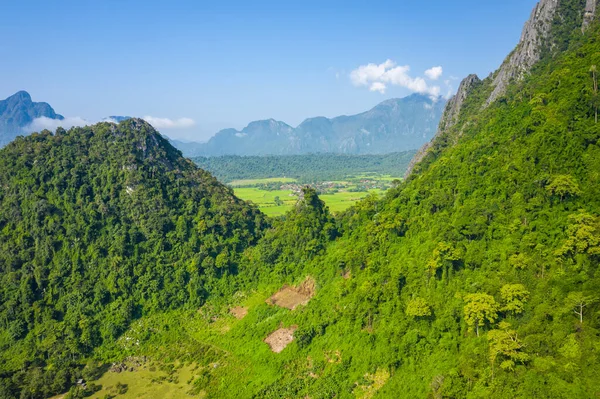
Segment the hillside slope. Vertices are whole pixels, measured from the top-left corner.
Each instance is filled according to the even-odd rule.
[[[216,397],[292,398],[347,398],[358,397],[395,398],[459,397],[478,398],[590,398],[599,396],[600,369],[600,127],[595,118],[597,98],[593,65],[600,64],[600,28],[593,23],[582,36],[579,26],[569,33],[568,49],[544,57],[522,79],[510,81],[503,96],[487,106],[492,87],[487,81],[474,85],[464,100],[459,117],[447,132],[438,136],[425,158],[407,181],[381,199],[368,198],[346,213],[333,230],[323,218],[298,219],[297,211],[245,254],[240,277],[250,282],[212,316],[215,324],[186,312],[187,323],[176,330],[163,327],[171,314],[139,322],[156,330],[134,354],[157,353],[155,345],[211,344],[214,368],[201,355],[187,358],[207,365],[192,381],[193,391]],[[284,283],[298,286],[308,275],[316,280],[316,295],[305,306],[292,310],[277,308],[263,302]],[[294,328],[294,341],[279,353],[271,353],[263,340],[278,328]],[[247,316],[240,320],[227,315],[229,306],[246,305]]]
[[[487,103],[494,88],[492,79],[471,79],[449,124],[440,131],[408,179],[381,198],[369,197],[335,220],[313,191],[305,189],[303,198],[286,218],[263,230],[260,214],[232,197],[226,189],[182,159],[169,145],[150,146],[163,139],[152,133],[140,142],[136,125],[144,132],[151,128],[136,121],[56,133],[17,140],[1,153],[2,208],[2,261],[2,308],[0,393],[7,397],[43,397],[42,390],[59,390],[95,367],[92,359],[107,365],[127,359],[152,359],[146,374],[106,372],[106,376],[142,381],[148,391],[172,387],[171,397],[268,398],[592,398],[600,396],[600,138],[596,65],[600,65],[600,25],[591,21],[581,30],[587,4],[579,0],[560,0],[558,17],[572,22],[554,25],[546,34],[560,39],[522,77],[511,79],[495,102]],[[184,179],[189,174],[201,178],[214,194],[208,207],[207,195],[182,196],[196,182]],[[119,394],[124,398],[139,397],[141,392],[107,384],[91,397]],[[92,148],[82,138],[77,146],[44,146],[70,136],[89,138]],[[91,203],[119,211],[95,219]],[[128,138],[122,146],[111,145],[123,131]],[[92,193],[80,180],[92,176]],[[119,232],[131,223],[122,214],[135,222],[127,235]],[[130,197],[153,194],[132,204]],[[172,218],[155,220],[162,210]],[[71,397],[85,394],[74,386]],[[79,204],[90,205],[72,213]]]
[[[109,343],[125,332],[132,320],[155,311],[202,304],[212,291],[225,292],[226,281],[237,270],[240,253],[259,237],[264,226],[263,217],[257,210],[235,197],[230,190],[186,159],[142,119],[130,119],[119,124],[103,123],[90,127],[58,130],[54,136],[48,131],[17,139],[0,151],[0,375],[8,375],[16,386],[35,397],[64,392],[75,378],[71,373],[78,361],[98,346]]]

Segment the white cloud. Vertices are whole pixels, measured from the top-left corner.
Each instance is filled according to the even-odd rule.
[[[429,69],[425,71],[425,75],[430,79],[432,80],[436,80],[438,79],[442,76],[443,72],[443,68],[441,66],[437,66]]]
[[[194,126],[195,122],[193,119],[187,118],[172,119],[166,118],[161,118],[150,116],[145,116],[141,119],[143,119],[152,125],[155,129],[176,129],[189,128]]]
[[[89,125],[94,123],[85,120],[80,117],[67,117],[62,120],[54,119],[46,117],[40,117],[35,119],[27,126],[23,127],[23,131],[27,133],[38,132],[46,129],[51,131],[55,131],[59,126],[65,129],[69,129],[73,127],[77,127]]]
[[[73,127],[79,127],[92,125],[101,122],[119,123],[115,120],[110,118],[105,118],[99,121],[92,121],[79,117],[67,117],[62,120],[41,117],[33,120],[32,123],[23,128],[24,133],[38,132],[47,129],[54,132],[59,126],[65,129],[69,129]],[[168,118],[158,118],[150,116],[145,116],[143,119],[152,125],[156,129],[182,129],[192,127],[195,125],[195,121],[189,118],[182,118],[173,120]]]
[[[371,91],[377,91],[381,93],[382,94],[384,94],[386,90],[386,86],[384,83],[380,82],[376,82],[372,83],[369,89]]]
[[[381,64],[375,64],[371,63],[360,66],[350,73],[350,79],[355,86],[363,86],[368,87],[370,91],[376,91],[384,94],[388,84],[403,87],[413,92],[424,94],[428,94],[433,97],[439,96],[441,87],[428,85],[424,78],[420,77],[413,78],[408,73],[410,69],[409,65],[401,66],[397,66],[395,62],[389,59]]]

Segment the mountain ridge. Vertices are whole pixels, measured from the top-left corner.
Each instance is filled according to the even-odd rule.
[[[429,97],[416,94],[407,97],[383,101],[371,109],[355,115],[343,115],[331,118],[320,116],[305,119],[295,128],[283,122],[269,119],[250,122],[246,127],[240,130],[230,128],[219,131],[205,143],[198,143],[191,152],[185,148],[180,148],[186,156],[253,155],[293,155],[314,153],[379,154],[417,149],[433,136],[445,102],[441,97],[433,101]]]
[[[599,0],[540,0],[533,9],[529,18],[525,23],[518,43],[515,48],[505,59],[498,69],[488,77],[482,80],[475,74],[471,74],[461,81],[458,92],[448,100],[435,134],[431,141],[423,145],[418,151],[408,167],[405,177],[410,177],[415,167],[429,154],[436,141],[446,140],[441,137],[447,135],[463,110],[463,105],[466,99],[476,85],[482,84],[486,87],[484,95],[488,97],[482,108],[487,108],[502,97],[510,83],[521,81],[542,59],[555,56],[558,52],[564,51],[579,29],[583,34],[596,17],[596,5]]]
[[[35,119],[41,117],[46,117],[52,119],[64,120],[63,116],[56,113],[52,107],[46,102],[33,102],[31,96],[28,92],[22,90],[8,97],[4,100],[0,100],[0,147],[7,144],[16,137],[23,134],[23,128],[29,125]]]

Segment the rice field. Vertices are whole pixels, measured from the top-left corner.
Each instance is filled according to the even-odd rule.
[[[271,178],[269,179],[264,179],[242,180],[230,183],[234,189],[235,195],[242,199],[253,202],[268,216],[279,216],[284,214],[291,209],[297,203],[297,196],[293,194],[293,190],[275,190],[271,191],[256,187],[249,187],[253,185],[276,182],[293,182],[293,179],[277,178]],[[365,197],[370,193],[374,193],[381,196],[386,190],[377,189],[366,191],[352,192],[347,190],[351,189],[355,186],[353,182],[345,181],[343,182],[335,182],[344,184],[346,188],[332,194],[323,194],[319,196],[326,204],[332,213],[340,212],[345,210],[361,199]],[[386,175],[382,180],[390,181],[394,179]],[[276,201],[277,196],[281,202],[277,205]]]

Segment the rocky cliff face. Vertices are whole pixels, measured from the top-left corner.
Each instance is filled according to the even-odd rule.
[[[471,74],[464,79],[460,84],[456,95],[449,100],[444,111],[438,130],[438,134],[450,128],[457,122],[459,115],[464,103],[472,89],[482,82],[477,75]]]
[[[559,0],[541,0],[536,6],[532,12],[530,19],[525,23],[519,43],[516,48],[508,57],[497,72],[492,84],[495,87],[485,105],[489,105],[505,92],[507,86],[511,79],[521,77],[536,63],[540,60],[543,45],[546,37],[548,37],[556,11],[559,5]]]
[[[542,58],[545,51],[551,51],[559,40],[566,40],[552,30],[562,29],[561,35],[570,34],[570,29],[580,27],[583,32],[595,18],[598,0],[540,0],[532,12],[529,20],[525,23],[520,40],[516,48],[505,60],[501,66],[492,77],[491,80],[482,81],[475,75],[470,75],[462,81],[457,94],[447,103],[436,134],[432,141],[422,146],[409,165],[405,177],[409,177],[417,163],[421,162],[430,150],[434,141],[455,125],[462,110],[464,103],[468,96],[477,85],[484,83],[491,85],[491,94],[482,106],[487,107],[505,93],[508,85],[512,80],[522,78]],[[579,8],[582,12],[569,15],[564,11],[577,10]]]
[[[435,139],[446,132],[457,123],[459,115],[466,99],[475,87],[482,83],[478,76],[474,74],[471,74],[461,81],[457,93],[447,102],[435,136],[432,140],[424,144],[415,155],[409,164],[405,177],[410,175],[415,165],[423,159],[431,147]]]
[[[582,32],[585,32],[586,29],[593,20],[596,14],[596,12],[597,4],[598,0],[587,0],[584,15],[583,17]]]

